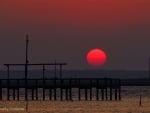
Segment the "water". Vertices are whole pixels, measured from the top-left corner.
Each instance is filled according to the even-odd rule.
[[[141,71],[135,70],[137,71],[121,70],[63,70],[63,74],[62,72],[63,77],[68,78],[105,78],[103,77],[112,78],[119,78],[123,79],[130,78],[148,78],[149,76],[148,71]],[[25,72],[21,70],[13,70],[13,69],[11,66],[10,73],[10,78],[24,78]],[[28,78],[42,78],[42,74],[43,74],[42,68],[39,70],[28,70]],[[57,68],[56,72],[52,69],[53,70],[48,70],[49,68],[45,70],[45,77],[48,78],[60,77],[60,72]],[[7,73],[8,75],[7,71],[0,71],[0,78],[7,78]]]
[[[28,103],[28,112],[31,113],[150,113],[150,87],[123,87],[122,90],[122,100],[120,101],[72,101],[30,101]],[[2,101],[4,102],[0,102],[0,112],[4,113],[5,112],[12,112],[19,113],[26,112],[25,108],[26,103],[23,101],[18,101],[20,102],[14,101],[9,102],[7,101]],[[142,105],[140,108],[139,103],[139,97],[140,93],[142,96]],[[6,111],[6,109],[2,111],[2,108],[7,108],[8,111]],[[17,109],[12,109],[12,108],[16,108]]]

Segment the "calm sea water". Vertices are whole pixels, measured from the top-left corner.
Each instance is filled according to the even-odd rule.
[[[123,87],[122,90],[122,100],[120,101],[78,101],[72,101],[74,102],[68,101],[29,101],[28,104],[28,112],[31,113],[150,113],[150,87]],[[9,102],[7,101],[3,101],[1,102],[0,103],[0,112],[4,113],[6,112],[10,112],[21,113],[26,112],[26,102],[22,101],[16,102],[18,101],[13,101]],[[142,105],[140,108],[139,103],[139,97],[140,93],[142,96]]]
[[[121,70],[63,70],[63,77],[68,78],[86,78],[84,77],[89,78],[105,78],[103,77],[112,78],[122,78],[120,79],[129,78],[148,78],[149,76],[149,75],[148,71],[143,71],[135,70],[137,71]],[[47,66],[45,73],[45,77],[48,78],[52,78],[56,77],[59,78],[60,76],[60,71],[58,70],[54,71],[53,67],[49,67],[49,68]],[[10,73],[10,78],[24,78],[25,72],[23,71],[21,71],[25,68],[23,66],[22,69],[22,70],[14,70],[15,69],[19,69],[17,68],[12,68],[11,66]],[[40,70],[28,70],[28,77],[31,78],[42,78],[42,74],[43,74],[42,68],[38,69]],[[0,78],[7,78],[7,70],[5,71],[0,71]],[[53,69],[51,70],[47,70],[49,69]]]

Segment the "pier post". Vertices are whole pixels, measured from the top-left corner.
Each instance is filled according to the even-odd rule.
[[[104,99],[104,89],[102,87],[101,92],[102,102]]]
[[[19,90],[19,80],[17,80],[17,99],[19,102],[19,95],[20,97]]]
[[[45,88],[43,86],[43,100],[45,100]]]
[[[72,79],[70,79],[69,82],[69,99],[72,100]]]
[[[1,81],[0,79],[0,100],[2,100],[2,88],[1,85],[2,87]]]
[[[72,88],[69,88],[69,99],[72,100]]]
[[[20,99],[19,95],[20,96],[19,88],[17,88],[17,98],[18,102]]]
[[[60,88],[60,99],[62,102],[63,98],[63,90],[64,89]]]
[[[9,90],[10,84],[9,86],[10,73],[10,69],[8,64],[7,67],[7,98],[8,102],[10,99],[9,95],[10,96],[9,92],[10,94]]]
[[[68,88],[65,89],[66,93],[66,99],[68,102]]]
[[[107,78],[105,78],[105,85],[104,83],[105,87],[105,99],[108,100],[108,92],[107,94],[108,90],[107,91],[108,84],[107,83],[109,82]]]
[[[49,100],[52,100],[52,91],[53,90],[49,89]]]
[[[32,100],[34,100],[34,89],[32,87],[31,91],[32,93]]]
[[[119,88],[119,93],[118,91],[119,95],[119,100],[121,100],[121,88]]]
[[[28,92],[27,85],[27,83],[28,85],[27,80],[25,80],[25,101],[29,100],[28,99]]]
[[[28,93],[27,84],[26,82],[25,93],[25,99],[27,102],[28,98]]]
[[[108,79],[106,78],[104,78],[104,89],[105,99],[107,100],[108,99],[107,94],[107,83]]]
[[[3,100],[2,95],[3,91],[2,93],[2,88],[0,88],[0,100]]]
[[[55,89],[54,87],[54,99],[56,102],[57,98],[56,87]]]
[[[57,95],[56,90],[57,92],[56,87],[57,89],[56,84],[56,77],[54,80],[54,98],[55,102],[57,99]]]
[[[38,88],[35,89],[36,93],[36,100],[38,100]]]
[[[42,86],[43,94],[43,100],[45,100],[45,65],[43,65],[43,72],[42,70],[43,74],[43,78],[42,76],[43,82],[43,86],[42,84],[43,88]]]
[[[85,88],[85,99],[87,102],[88,98],[88,90],[89,89]]]
[[[110,100],[112,100],[112,88],[110,88]]]
[[[98,102],[99,98],[99,90],[100,89],[96,88],[96,99]]]
[[[2,88],[0,88],[0,100],[2,100]]]
[[[121,81],[119,79],[119,100],[121,100]]]
[[[78,89],[78,99],[80,102],[81,98],[81,88],[80,83],[80,79],[78,79],[79,86]]]
[[[99,80],[96,80],[96,99],[98,102],[99,98]]]
[[[13,90],[13,100],[15,100],[15,95],[16,97],[15,93],[15,89],[11,89]]]
[[[107,94],[108,91],[106,86],[105,91],[105,95],[107,101],[108,99],[108,92]]]
[[[7,91],[7,99],[9,102],[10,98],[10,91],[8,86]]]
[[[34,86],[37,86],[33,89],[35,89],[35,97],[37,101],[38,99],[38,80],[36,80],[36,85]]]
[[[63,81],[64,80],[60,79],[60,85],[61,83],[60,88],[60,99],[62,102],[63,98]]]
[[[81,98],[81,90],[82,89],[78,88],[78,99],[80,102]]]
[[[90,100],[92,100],[92,80],[90,80]]]
[[[90,88],[90,100],[92,100],[92,88]]]
[[[115,88],[115,100],[119,99],[117,97],[117,88]]]
[[[112,100],[112,79],[110,79],[110,100]]]

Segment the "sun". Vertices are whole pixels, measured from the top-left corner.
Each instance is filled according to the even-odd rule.
[[[102,66],[104,63],[105,65],[105,63],[107,60],[107,56],[105,52],[101,49],[95,48],[96,49],[92,49],[89,51],[88,52],[86,56],[86,59],[89,65],[96,67]]]

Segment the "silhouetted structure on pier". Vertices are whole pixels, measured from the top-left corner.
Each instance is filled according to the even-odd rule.
[[[93,94],[95,94],[96,100],[100,100],[100,93],[101,95],[101,100],[113,100],[113,96],[115,100],[121,100],[121,87],[120,80],[118,79],[98,78],[89,78],[91,79],[85,78],[63,78],[62,73],[62,67],[67,64],[65,63],[57,63],[56,61],[53,63],[32,64],[28,62],[28,45],[29,41],[28,39],[28,35],[26,35],[26,56],[25,63],[21,64],[4,64],[7,68],[7,79],[0,79],[0,100],[18,100],[22,99],[22,95],[24,97],[23,99],[27,101],[31,95],[31,100],[41,100],[41,96],[43,101],[47,99],[47,97],[51,100],[58,100],[59,96],[60,100],[64,100],[64,96],[65,96],[65,100],[73,100],[73,95],[77,94],[78,96],[78,100],[81,100],[83,95],[82,93],[83,89],[85,91],[84,96],[85,100],[93,100]],[[43,74],[43,78],[41,79],[29,79],[28,76],[28,70],[29,66],[42,66]],[[25,77],[22,79],[17,79],[11,78],[10,80],[10,68],[13,66],[23,66],[25,69]],[[46,78],[45,77],[45,67],[49,65],[53,65],[55,69],[55,75],[56,73],[57,68],[59,72],[59,78],[56,78],[56,75],[55,77],[50,79]],[[99,92],[101,89],[101,93]],[[42,94],[41,92],[42,89]],[[38,95],[41,94],[43,95]]]
[[[73,95],[77,95],[78,99],[78,100],[82,100],[83,96],[83,90],[84,92],[84,99],[87,100],[93,100],[94,97],[96,101],[97,100],[121,100],[121,88],[120,79],[99,78],[63,78],[62,75],[62,66],[66,65],[66,63],[58,63],[54,62],[56,63],[38,64],[27,64],[27,67],[32,66],[42,66],[43,74],[43,75],[42,79],[29,79],[27,75],[24,79],[16,79],[10,78],[10,68],[13,66],[26,66],[26,64],[4,64],[7,68],[8,78],[6,79],[0,79],[0,100],[20,100],[20,98],[23,94],[24,100],[29,100],[30,95],[31,96],[31,100],[46,100],[47,98],[50,100],[60,100],[73,100]],[[52,79],[45,78],[45,66],[47,66],[48,65],[52,65],[56,68],[53,70],[59,70],[59,73],[60,77],[58,78],[50,78]],[[7,99],[5,96],[7,93]],[[43,95],[38,95],[41,94]],[[101,99],[100,97],[101,94]]]

